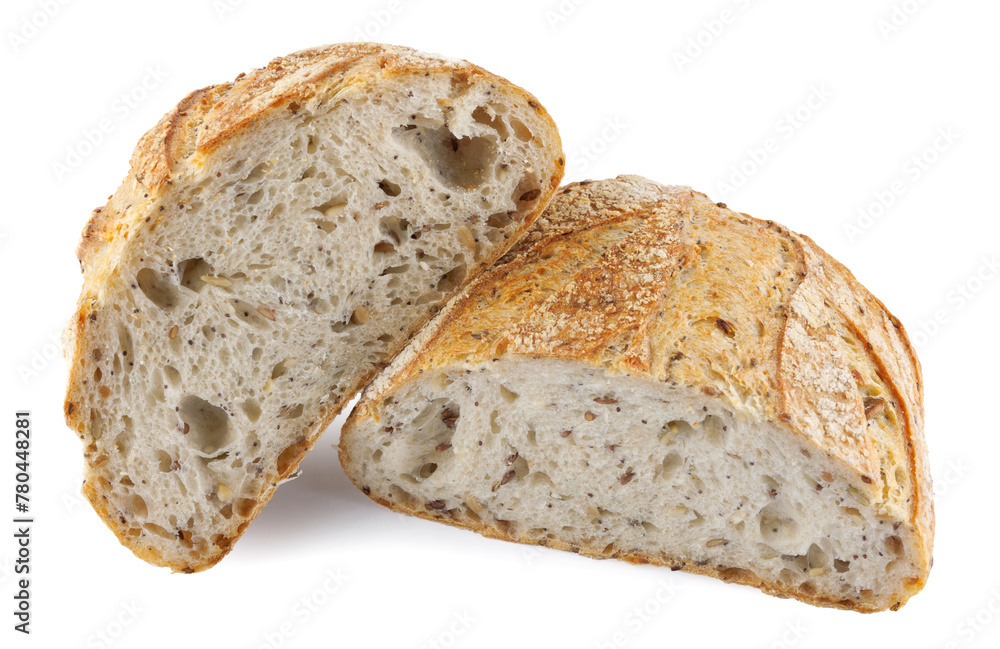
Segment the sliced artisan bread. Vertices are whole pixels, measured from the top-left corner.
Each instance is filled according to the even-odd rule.
[[[455,297],[364,392],[342,433],[339,458],[352,481],[375,501],[396,510],[470,529],[487,536],[702,573],[815,604],[865,611],[896,609],[925,584],[931,560],[933,513],[924,442],[920,367],[900,323],[849,272],[806,237],[733,211],[686,187],[666,187],[632,175],[566,186],[512,251]]]
[[[336,414],[463,282],[501,255],[535,219],[558,186],[564,163],[555,125],[536,99],[511,83],[473,65],[397,47],[347,43],[295,53],[229,82],[192,92],[141,139],[133,155],[131,172],[106,206],[94,212],[78,250],[85,277],[77,314],[70,324],[71,377],[65,405],[67,422],[85,445],[86,470],[83,492],[122,542],[144,560],[187,572],[205,569],[221,559]]]

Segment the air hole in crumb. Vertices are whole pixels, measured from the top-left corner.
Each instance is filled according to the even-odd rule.
[[[324,233],[329,234],[337,229],[337,224],[333,221],[322,219],[311,219],[312,223],[316,224],[317,228],[323,231]]]
[[[289,419],[287,420],[295,419],[301,416],[304,410],[304,404],[298,403],[300,404],[286,406],[282,407],[277,414],[277,418],[282,419]]]
[[[676,439],[681,438],[685,439],[693,435],[695,432],[694,428],[687,422],[682,420],[674,420],[666,423],[662,428],[660,434],[659,441],[668,445],[674,443]]]
[[[441,294],[437,291],[430,291],[420,296],[416,301],[412,302],[415,306],[419,306],[430,303],[437,302],[441,298]]]
[[[116,437],[114,441],[114,445],[116,450],[120,455],[125,456],[129,455],[134,441],[134,435],[131,424],[131,419],[127,417],[123,417],[123,423],[126,424],[124,428]]]
[[[390,486],[389,491],[390,499],[401,505],[409,507],[413,507],[417,500],[408,492],[398,485],[394,484]]]
[[[251,516],[256,506],[256,500],[245,498],[237,498],[234,502],[234,509],[237,515],[244,518]]]
[[[170,310],[177,302],[177,291],[168,274],[160,274],[150,268],[143,268],[137,273],[136,280],[137,286],[146,297],[158,307],[163,310]]]
[[[407,220],[392,216],[380,218],[379,226],[379,230],[385,239],[395,244],[397,244],[407,238],[410,224]]]
[[[789,587],[797,583],[799,576],[797,573],[789,569],[785,568],[780,571],[778,579],[784,586]]]
[[[90,435],[96,443],[104,433],[104,419],[98,411],[94,410],[90,410]]]
[[[524,142],[531,140],[533,136],[530,130],[523,122],[516,118],[511,118],[510,124],[516,138]]]
[[[771,497],[776,497],[779,492],[781,486],[779,482],[772,477],[765,474],[762,478],[765,488]]]
[[[818,568],[825,568],[829,563],[829,557],[816,543],[810,545],[806,555],[808,564],[810,570]]]
[[[550,488],[554,488],[554,483],[551,478],[547,473],[540,471],[534,471],[528,477],[528,483],[534,488],[542,488],[540,487]]]
[[[193,258],[181,262],[178,267],[181,277],[180,285],[183,287],[195,292],[200,292],[206,283],[200,277],[212,274],[211,267],[203,258]]]
[[[295,360],[286,358],[274,365],[270,377],[272,379],[276,379],[286,375],[291,367],[295,365]]]
[[[176,536],[168,532],[162,527],[154,523],[147,523],[142,526],[146,531],[171,541],[176,541]]]
[[[853,518],[859,519],[859,520],[863,518],[858,508],[850,507],[843,507],[842,509],[844,513]]]
[[[662,463],[661,478],[668,481],[672,478],[674,473],[682,466],[683,462],[680,456],[677,452],[672,452],[666,455]]]
[[[177,369],[169,365],[165,365],[163,368],[163,372],[168,384],[175,388],[178,387],[181,381],[181,374]]]
[[[520,203],[532,203],[540,197],[541,193],[539,180],[532,174],[527,174],[519,180],[517,187],[511,192],[511,201],[518,206],[518,210],[525,210],[530,209],[533,205],[517,205]]]
[[[173,460],[169,453],[163,450],[159,450],[155,453],[157,458],[159,471],[165,473],[171,471]]]
[[[128,500],[128,505],[134,517],[141,519],[147,517],[148,513],[147,505],[144,499],[137,494],[132,494]]]
[[[503,120],[495,115],[491,115],[490,109],[485,106],[478,106],[472,113],[473,120],[478,123],[489,127],[496,131],[499,136],[501,141],[506,141],[509,136],[509,132]]]
[[[397,266],[391,266],[386,268],[381,272],[380,276],[384,276],[388,275],[399,274],[407,272],[410,268],[410,264],[404,264]]]
[[[467,268],[465,264],[460,264],[441,277],[436,287],[439,292],[446,293],[450,293],[459,287],[464,280],[467,272]]]
[[[309,302],[308,307],[311,311],[317,314],[324,315],[330,311],[330,305],[328,301],[323,298],[315,297]]]
[[[121,362],[122,362],[126,373],[130,373],[133,366],[134,353],[132,343],[132,338],[131,334],[127,328],[120,326],[118,330],[118,334]]]
[[[500,229],[506,228],[513,221],[506,212],[499,212],[491,215],[487,220],[487,226]]]
[[[187,396],[181,402],[179,408],[179,415],[183,423],[187,425],[188,432],[183,439],[194,447],[196,451],[209,456],[232,442],[232,430],[228,414],[222,409],[197,396]]]
[[[651,534],[660,534],[660,529],[649,521],[642,521],[642,526],[646,532],[646,533]]]
[[[393,183],[387,179],[382,179],[378,184],[380,190],[388,196],[393,197],[398,196],[401,192],[399,185]]]
[[[514,470],[514,478],[521,479],[529,474],[530,469],[526,458],[518,455],[510,466],[510,470]]]
[[[799,538],[799,526],[796,520],[779,508],[773,505],[768,505],[762,509],[758,516],[760,533],[765,542],[779,549],[786,549],[793,546]]]
[[[271,329],[271,323],[275,318],[275,309],[266,305],[252,304],[239,299],[234,299],[230,301],[229,312],[239,320],[257,329]]]
[[[243,178],[243,182],[255,182],[263,179],[265,171],[266,171],[269,163],[263,162],[257,165]]]
[[[445,126],[431,127],[416,125],[406,125],[393,129],[393,136],[421,156],[429,167],[434,171],[442,182],[456,189],[476,187],[486,180],[488,175],[495,165],[497,157],[497,147],[493,137],[466,137],[458,138]]]
[[[241,405],[241,409],[251,422],[256,423],[261,415],[261,407],[256,399],[246,399]]]

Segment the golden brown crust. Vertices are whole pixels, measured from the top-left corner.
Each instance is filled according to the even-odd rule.
[[[532,95],[506,80],[466,61],[447,59],[406,48],[370,43],[345,43],[310,49],[274,59],[264,68],[240,75],[232,82],[215,85],[191,92],[141,137],[132,155],[130,172],[105,206],[94,210],[82,234],[77,253],[85,277],[77,311],[67,328],[66,352],[71,362],[64,409],[67,424],[84,442],[87,461],[93,442],[87,438],[83,409],[77,405],[84,402],[83,356],[90,349],[85,343],[88,327],[97,326],[100,299],[109,275],[114,272],[118,252],[131,235],[148,220],[171,185],[191,176],[210,161],[213,150],[245,135],[246,131],[292,103],[333,96],[339,89],[400,75],[426,75],[448,71],[454,83],[466,84],[479,76],[503,86],[538,113],[549,130],[542,137],[560,147],[558,132],[541,103]],[[311,427],[284,469],[268,477],[270,485],[236,535],[215,544],[220,549],[214,554],[184,562],[172,562],[132,535],[102,492],[90,468],[82,491],[121,542],[144,560],[185,572],[201,571],[219,562],[268,500],[279,483],[297,470],[298,464],[349,399],[329,404],[324,417]],[[521,225],[511,236],[512,243],[535,221],[560,183],[565,163],[560,152],[556,170],[542,187],[542,194],[531,211],[520,215]],[[347,392],[352,395],[374,378],[375,370]],[[502,245],[481,264],[484,269],[506,250]]]
[[[640,178],[623,176],[613,180],[570,184],[562,189],[526,236],[493,269],[465,288],[368,389],[345,427],[348,436],[354,421],[377,417],[383,398],[414,377],[462,362],[476,363],[511,355],[569,359],[595,365],[608,372],[685,386],[727,399],[736,408],[799,435],[841,462],[884,516],[908,522],[917,545],[920,580],[902,599],[919,590],[929,569],[933,532],[933,514],[922,427],[922,389],[919,364],[900,323],[847,270],[810,240],[776,224],[731,211],[686,187],[665,187]],[[790,596],[825,605],[865,609],[862,603],[821,602],[806,594],[786,592]],[[781,595],[781,587],[761,585],[757,577],[733,578]],[[484,533],[482,525],[454,523]],[[719,570],[686,568],[709,575]],[[593,547],[584,553],[604,556]]]

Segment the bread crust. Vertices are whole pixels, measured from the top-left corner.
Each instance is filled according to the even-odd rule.
[[[514,249],[456,296],[368,388],[344,427],[340,445],[341,462],[352,481],[365,490],[351,470],[349,449],[357,422],[377,418],[383,400],[416,376],[462,363],[475,364],[514,356],[573,360],[600,367],[609,375],[623,374],[686,386],[728,400],[731,407],[788,431],[840,462],[862,491],[887,517],[906,522],[915,537],[919,580],[894,596],[894,609],[922,587],[930,567],[934,521],[923,429],[923,391],[920,364],[901,324],[854,276],[810,239],[776,224],[734,212],[687,187],[666,187],[635,176],[566,185]],[[885,609],[855,600],[830,600],[762,580],[747,570],[677,563],[639,554],[606,554],[602,548],[570,547],[547,541],[548,545],[596,557],[614,557],[638,563],[654,563],[751,585],[775,595],[794,597],[812,604],[870,612]],[[383,506],[473,530],[490,537],[519,541],[500,529],[472,521],[450,519],[445,512],[419,510],[377,499]],[[726,266],[706,271],[698,259],[712,245],[721,250]],[[884,417],[869,417],[871,400],[881,401]],[[908,479],[900,485],[892,468],[901,467]],[[762,270],[768,271],[767,286],[757,286]]]
[[[479,77],[503,86],[539,114],[544,141],[552,143],[551,158],[557,162],[554,173],[542,182],[542,195],[530,212],[525,212],[509,244],[501,245],[479,265],[486,269],[536,220],[560,183],[565,164],[557,129],[542,104],[531,94],[503,78],[465,61],[449,59],[403,47],[369,43],[344,43],[308,49],[272,60],[266,67],[238,75],[234,81],[210,86],[191,92],[141,137],[132,155],[130,172],[105,206],[94,209],[84,229],[76,252],[85,278],[75,314],[67,326],[64,346],[70,366],[64,409],[66,423],[85,443],[84,457],[89,460],[95,445],[87,439],[81,403],[84,390],[83,357],[89,351],[85,345],[87,328],[96,324],[105,283],[114,270],[124,245],[150,219],[170,185],[192,177],[212,161],[212,153],[246,136],[254,127],[295,102],[331,97],[347,87],[361,87],[406,75],[449,74],[453,84],[468,84]],[[218,542],[219,552],[185,562],[171,561],[138,539],[127,535],[128,527],[88,472],[81,490],[120,542],[146,561],[187,573],[205,570],[220,561],[273,494],[276,487],[296,471],[301,460],[350,399],[328,404],[324,417],[310,428],[286,470],[268,477],[269,486],[235,536]],[[374,370],[349,391],[353,394],[372,379]]]

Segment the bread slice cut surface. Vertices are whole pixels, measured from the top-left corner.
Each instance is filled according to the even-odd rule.
[[[85,276],[78,311],[69,328],[70,382],[66,400],[67,423],[85,444],[86,471],[83,492],[122,542],[145,560],[188,572],[209,568],[224,556],[280,483],[293,476],[300,460],[334,416],[464,282],[505,252],[539,214],[562,177],[563,157],[556,127],[534,96],[475,65],[400,48],[368,44],[346,44],[298,52],[228,82],[191,93],[139,141],[128,177],[104,208],[95,210],[78,251]]]
[[[685,187],[666,187],[634,176],[564,187],[514,250],[457,296],[367,389],[343,430],[340,461],[355,484],[383,506],[500,538],[706,574],[819,605],[869,612],[899,607],[924,585],[930,567],[933,515],[922,430],[922,391],[919,365],[899,322],[842,266],[807,238],[775,224],[734,212]]]

